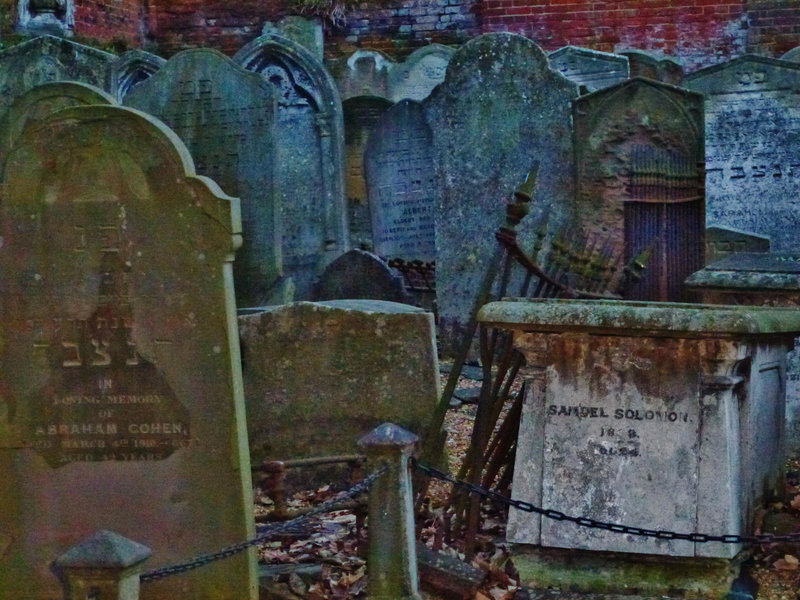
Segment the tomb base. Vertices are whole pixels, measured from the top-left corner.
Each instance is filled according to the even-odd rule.
[[[531,600],[652,600],[668,598],[707,600],[723,600],[730,591],[733,581],[738,576],[741,564],[750,556],[745,550],[732,559],[708,558],[689,558],[550,548],[513,543],[510,547],[512,560],[520,575],[521,585],[527,589]]]

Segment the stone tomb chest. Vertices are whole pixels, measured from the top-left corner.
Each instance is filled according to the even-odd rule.
[[[634,526],[685,533],[738,534],[749,533],[754,511],[769,492],[781,485],[786,354],[800,326],[800,311],[784,309],[635,302],[553,300],[512,300],[487,304],[478,317],[485,324],[513,331],[514,343],[526,356],[525,377],[529,383],[520,426],[512,497],[571,515]],[[509,542],[540,545],[543,552],[553,548],[599,551],[656,555],[683,557],[733,558],[740,546],[645,538],[588,528],[511,509],[507,532]],[[572,585],[580,578],[577,567],[562,574]],[[528,563],[521,559],[517,565],[524,579],[531,576]],[[621,577],[608,579],[605,585],[632,585]],[[537,572],[538,585],[553,585],[553,581]]]

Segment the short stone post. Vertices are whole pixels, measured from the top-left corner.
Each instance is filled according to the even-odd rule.
[[[151,550],[146,546],[139,544],[111,531],[101,530],[69,549],[54,561],[53,566],[60,576],[64,587],[64,600],[139,600],[141,566],[151,556]]]
[[[418,583],[412,489],[408,471],[408,459],[418,439],[416,435],[392,423],[384,423],[359,440],[359,445],[363,447],[367,457],[367,466],[370,474],[386,465],[387,471],[377,479],[370,489],[368,513],[369,525],[368,573],[369,577],[368,598],[372,600],[421,600],[418,588]]]

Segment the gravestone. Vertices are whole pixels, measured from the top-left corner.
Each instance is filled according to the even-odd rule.
[[[387,99],[365,96],[357,96],[343,102],[345,131],[346,173],[346,190],[349,218],[350,239],[352,247],[373,249],[372,228],[365,173],[365,148],[370,135],[391,103]]]
[[[365,169],[372,226],[372,240],[375,253],[383,257],[410,260],[434,261],[436,258],[434,176],[432,133],[426,122],[422,105],[415,101],[403,100],[388,110],[370,136],[365,153]]]
[[[16,31],[23,34],[49,34],[59,36],[72,36],[75,22],[75,7],[74,0],[61,0],[51,1],[17,0],[17,18]]]
[[[781,56],[781,60],[795,62],[800,62],[800,45],[788,51]]]
[[[68,80],[81,82],[105,89],[108,69],[111,63],[116,59],[115,55],[61,38],[44,35],[0,51],[0,116],[6,111],[15,98],[39,84]]]
[[[370,300],[340,300],[316,303],[302,302],[270,308],[264,312],[239,316],[251,456],[254,464],[264,459],[284,459],[357,453],[356,439],[382,422],[397,423],[417,433],[423,433],[438,396],[439,377],[432,314],[408,305]]]
[[[770,241],[768,237],[756,235],[751,233],[724,227],[708,227],[706,231],[706,264],[710,265],[718,260],[735,253],[770,252]]]
[[[550,65],[553,70],[560,73],[589,92],[596,91],[617,84],[629,78],[629,65],[627,57],[610,53],[572,46],[566,46],[548,54]]]
[[[240,236],[237,200],[226,196],[211,180],[195,176],[188,150],[160,121],[124,108],[99,105],[66,109],[25,130],[7,161],[0,219],[2,231],[0,313],[4,325],[0,342],[0,470],[0,541],[0,597],[50,600],[63,596],[49,563],[67,549],[101,528],[110,528],[153,549],[148,568],[170,565],[245,539],[253,534],[251,477],[246,439],[231,264]],[[180,576],[149,583],[142,590],[142,600],[255,598],[255,554],[245,553]]]
[[[703,151],[703,96],[644,78],[636,78],[582,97],[574,103],[575,145],[577,168],[577,224],[586,234],[597,239],[606,238],[612,256],[624,256],[626,264],[649,249],[650,253],[642,279],[628,290],[629,297],[642,300],[687,301],[691,299],[681,287],[687,276],[703,266],[704,242]]]
[[[431,44],[417,49],[408,56],[404,62],[393,65],[389,72],[388,79],[388,85],[389,99],[396,102],[406,99],[421,101],[428,97],[434,88],[445,80],[448,65],[455,52],[452,48],[438,44]]]
[[[737,254],[729,253],[687,278],[686,285],[701,293],[702,302],[711,304],[800,307],[800,255],[796,253],[769,253],[768,240],[754,238],[759,241],[766,241],[766,249],[736,250]],[[794,341],[794,349],[787,357],[786,406],[786,449],[788,458],[800,454],[800,337]],[[752,240],[745,238],[748,243]]]
[[[628,50],[619,52],[619,54],[629,59],[629,67],[630,77],[642,77],[677,86],[681,86],[684,78],[684,70],[682,65],[676,60],[669,58],[659,58],[648,52],[637,50]]]
[[[308,19],[300,16],[290,15],[282,18],[277,22],[266,22],[262,29],[262,34],[276,34],[292,40],[305,48],[319,61],[324,60],[324,38],[321,20],[317,18]]]
[[[440,337],[445,353],[460,339],[486,266],[497,247],[493,232],[504,222],[506,202],[536,162],[540,165],[535,202],[550,207],[553,222],[562,221],[571,210],[573,199],[573,164],[571,103],[578,95],[577,85],[550,69],[545,53],[533,42],[522,36],[503,33],[493,33],[477,37],[463,45],[453,56],[448,66],[446,79],[423,103],[426,119],[433,134],[433,155],[435,167],[436,285]],[[519,227],[521,245],[529,248],[534,226],[529,219]]]
[[[390,71],[395,67],[395,63],[386,55],[378,50],[360,49],[345,59],[339,59],[331,62],[332,74],[335,80],[343,101],[362,96],[382,98],[388,101],[390,97],[388,80]]]
[[[160,69],[167,61],[156,55],[140,50],[129,50],[117,58],[109,67],[109,77],[108,88],[116,99],[121,102],[130,89],[137,84],[147,79]]]
[[[331,262],[315,283],[313,297],[313,301],[322,301],[344,299],[368,299],[410,304],[412,300],[406,291],[402,274],[390,268],[386,262],[372,253],[358,249],[353,249]]]
[[[734,228],[769,237],[773,251],[800,250],[800,237],[797,232],[800,222],[800,112],[797,95],[800,90],[800,64],[747,54],[722,64],[703,69],[686,78],[686,87],[705,95],[707,225]]]
[[[76,82],[57,82],[37,86],[17,98],[7,111],[0,119],[0,178],[4,169],[6,156],[26,127],[37,123],[56,111],[73,106],[83,106],[97,104],[114,104],[114,98],[102,90],[93,86]]]
[[[234,61],[248,70],[256,72],[273,88],[277,103],[273,132],[273,150],[269,160],[262,159],[261,164],[271,174],[274,198],[278,206],[284,271],[295,282],[295,300],[309,299],[314,280],[331,260],[349,249],[349,234],[347,224],[347,208],[344,193],[344,138],[341,100],[332,77],[319,60],[304,47],[287,38],[272,33],[263,35],[241,49],[234,57]]]
[[[270,167],[275,159],[275,102],[273,89],[258,76],[243,69],[219,52],[211,49],[194,49],[177,53],[155,74],[132,88],[124,98],[125,105],[142,110],[159,118],[172,128],[191,151],[198,173],[211,177],[228,193],[242,197],[243,244],[234,266],[237,302],[238,306],[257,306],[291,299],[281,269],[280,244],[282,230],[273,174]]]

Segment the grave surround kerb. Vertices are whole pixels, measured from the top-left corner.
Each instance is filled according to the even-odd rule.
[[[571,515],[651,529],[717,534],[749,534],[756,509],[782,486],[783,431],[786,353],[800,328],[800,313],[792,309],[637,302],[558,300],[506,300],[485,305],[478,316],[483,325],[512,330],[516,347],[527,357],[523,375],[528,384],[519,433],[512,497]],[[641,538],[588,528],[511,510],[506,537],[514,544],[515,562],[527,586],[567,585],[590,592],[625,593],[637,586],[643,593],[664,594],[670,588],[700,590],[712,594],[728,590],[740,545]],[[610,575],[602,578],[586,577],[589,563]]]

